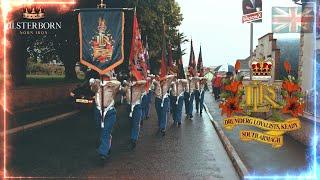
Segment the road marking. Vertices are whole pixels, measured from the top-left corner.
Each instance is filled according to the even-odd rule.
[[[75,110],[70,112],[62,114],[52,117],[41,120],[28,124],[24,125],[14,128],[10,129],[5,132],[7,134],[5,135],[10,135],[18,133],[24,131],[30,130],[34,128],[45,126],[54,122],[66,119],[79,113],[81,111],[79,110]],[[1,132],[0,136],[3,136],[4,134],[4,132]]]

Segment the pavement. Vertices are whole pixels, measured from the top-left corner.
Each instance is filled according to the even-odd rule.
[[[210,113],[215,121],[221,126],[225,135],[231,143],[234,148],[242,161],[248,169],[250,175],[256,174],[259,175],[269,175],[271,174],[286,175],[287,173],[292,174],[292,173],[296,174],[300,172],[304,172],[308,169],[307,162],[311,160],[312,157],[309,157],[308,150],[306,146],[296,141],[288,135],[284,135],[284,144],[281,148],[277,149],[271,148],[273,146],[253,141],[247,142],[243,142],[240,140],[239,133],[241,129],[252,130],[256,130],[261,131],[256,128],[252,127],[245,126],[239,126],[235,128],[231,131],[228,131],[223,128],[223,118],[218,104],[211,93],[207,92],[205,95],[205,102],[208,108]]]
[[[151,118],[145,122],[141,132],[137,147],[134,151],[128,151],[127,146],[129,141],[130,123],[127,117],[128,114],[123,106],[117,107],[117,122],[114,129],[113,136],[113,143],[111,153],[111,157],[107,162],[104,167],[99,166],[95,149],[95,145],[97,134],[93,117],[93,113],[90,111],[84,112],[63,121],[59,121],[50,125],[17,134],[13,136],[8,136],[7,163],[7,175],[11,176],[30,177],[58,177],[126,179],[218,179],[235,180],[239,178],[207,114],[200,115],[195,114],[193,120],[184,120],[181,127],[172,126],[172,119],[168,124],[167,134],[162,138],[158,133],[156,114],[152,104],[152,111]]]

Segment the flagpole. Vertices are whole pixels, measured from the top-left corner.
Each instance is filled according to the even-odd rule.
[[[105,109],[104,104],[104,80],[103,75],[100,74],[100,79],[102,84],[100,84],[101,86],[101,128],[104,128],[104,107]],[[102,0],[99,2],[101,3],[97,5],[97,8],[102,9],[106,9],[106,4],[104,4],[103,0]]]

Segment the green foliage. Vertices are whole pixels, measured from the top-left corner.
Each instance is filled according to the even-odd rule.
[[[27,67],[27,74],[32,75],[54,75],[63,76],[65,71],[63,66],[54,65],[50,64],[46,64],[38,63],[28,62]]]
[[[224,91],[220,94],[220,98],[225,98],[225,99],[232,96],[232,93],[228,91]]]
[[[288,96],[288,92],[284,90],[281,90],[281,94],[283,97],[287,97]]]
[[[181,24],[183,19],[181,12],[181,8],[177,2],[173,0],[136,0],[129,0],[125,3],[127,7],[136,7],[137,15],[143,39],[148,38],[149,50],[150,57],[151,61],[157,61],[155,63],[159,63],[161,58],[161,54],[163,31],[163,27],[165,27],[166,36],[167,42],[170,41],[172,45],[173,49],[173,59],[176,60],[180,57],[180,55],[177,50],[180,43],[186,42],[184,34],[179,32],[178,28]],[[165,26],[162,25],[164,20]]]
[[[299,98],[303,98],[304,96],[305,95],[301,92],[296,92],[292,95]]]
[[[61,75],[50,75],[52,76],[44,75],[27,75],[26,80],[26,81],[25,85],[30,86],[44,86],[56,84],[71,83],[79,83],[82,81],[78,80],[72,80],[66,81],[64,75],[60,76]]]
[[[40,37],[34,40],[34,42],[31,42],[29,46],[27,47],[27,51],[29,55],[28,62],[29,60],[36,63],[38,63],[36,62],[46,63],[56,60],[57,62],[61,62],[61,61],[57,53],[56,49],[52,40],[52,38],[45,36],[40,36]]]
[[[245,90],[243,89],[239,89],[238,92],[237,96],[241,97],[242,96],[245,94]]]
[[[277,122],[282,122],[285,120],[280,116],[282,115],[278,112],[274,110],[272,110],[272,112],[271,119]]]
[[[228,85],[231,84],[231,80],[227,78],[223,78],[222,81],[222,82],[224,85]]]

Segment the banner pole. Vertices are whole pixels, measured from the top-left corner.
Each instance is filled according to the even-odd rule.
[[[103,80],[103,76],[101,75],[100,74],[101,84],[102,82],[101,87],[101,128],[104,128],[104,93]]]

